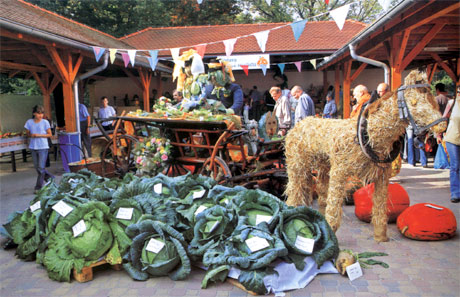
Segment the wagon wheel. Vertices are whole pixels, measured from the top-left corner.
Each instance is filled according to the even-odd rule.
[[[118,176],[122,176],[129,172],[136,172],[135,160],[135,156],[132,152],[135,146],[139,141],[135,138],[131,136],[127,135],[119,135],[116,138],[117,155],[114,155],[113,152],[114,143],[113,145],[113,139],[108,142],[102,154],[101,161],[102,159],[102,175],[106,177]]]
[[[218,182],[218,183],[223,182],[227,179],[232,177],[231,171],[227,165],[224,160],[219,157],[215,157],[214,160],[212,167],[211,166],[211,158],[206,159],[206,160],[200,170],[199,174],[200,174],[211,177]]]
[[[184,164],[177,162],[174,161],[170,163],[166,166],[166,168],[161,172],[165,175],[172,177],[174,177],[187,174],[188,173],[195,174],[197,170],[195,165],[189,164],[191,165]]]

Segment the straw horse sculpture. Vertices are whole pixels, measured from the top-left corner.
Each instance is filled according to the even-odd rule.
[[[287,204],[294,206],[311,204],[313,180],[312,169],[317,171],[316,189],[318,194],[318,202],[319,208],[334,231],[339,228],[342,218],[342,205],[346,196],[345,185],[348,177],[355,176],[367,183],[375,182],[375,189],[373,198],[372,221],[374,228],[374,240],[379,242],[388,241],[387,232],[387,195],[389,180],[391,172],[391,160],[399,153],[396,145],[410,122],[404,117],[400,118],[400,110],[398,106],[397,93],[390,92],[374,102],[363,108],[362,117],[366,118],[366,134],[365,145],[372,150],[373,160],[365,152],[357,139],[358,119],[324,119],[308,117],[301,121],[288,133],[285,144],[286,152],[287,171],[289,180],[286,190],[287,198]],[[403,90],[405,105],[418,126],[425,126],[439,120],[441,116],[435,99],[427,85],[420,85]],[[405,86],[413,85],[427,82],[426,74],[413,70],[405,79]],[[443,122],[431,127],[434,132],[443,132],[447,125]]]

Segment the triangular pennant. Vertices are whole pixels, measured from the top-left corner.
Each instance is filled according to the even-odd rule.
[[[294,22],[290,24],[295,38],[296,42],[298,41],[305,27],[306,22],[307,24],[307,19],[295,22]]]
[[[350,7],[350,4],[348,4],[333,10],[329,12],[332,18],[333,18],[340,30],[342,30]]]
[[[172,56],[173,60],[175,60],[179,58],[179,56],[180,48],[172,48],[170,49]]]
[[[110,60],[113,65],[114,62],[116,57],[117,49],[109,49]]]
[[[96,61],[97,63],[105,51],[105,48],[95,47],[93,47],[94,54],[95,54]]]
[[[316,69],[316,59],[312,59],[308,61],[313,65],[314,69]]]
[[[329,0],[325,0],[326,5],[329,5]]]
[[[267,65],[265,64],[260,64],[260,69],[261,67],[264,77],[266,75]]]
[[[302,61],[296,61],[298,62],[294,62],[294,63],[300,73],[301,71],[301,67]]]
[[[125,68],[129,65],[129,55],[127,53],[123,52],[121,53],[122,57],[122,58],[124,62]]]
[[[195,47],[195,48],[197,52],[201,57],[203,60],[206,48],[206,44],[201,44],[196,46]]]
[[[282,75],[284,73],[285,65],[286,64],[282,63],[277,65],[279,68],[281,72]]]
[[[268,39],[268,36],[270,31],[268,30],[260,32],[258,32],[251,35],[254,35],[256,37],[258,44],[262,52],[265,52],[265,46]]]
[[[130,60],[131,66],[134,67],[135,62],[136,50],[127,50],[128,55]]]
[[[271,0],[266,0],[267,5],[270,6],[271,6]]]
[[[193,56],[193,60],[191,66],[191,72],[194,76],[203,73],[205,73],[204,66],[201,56],[197,54],[194,54]]]
[[[231,39],[225,40],[223,42],[225,46],[225,48],[226,56],[230,56],[233,51],[235,43],[236,43],[237,39],[235,38]]]
[[[200,4],[201,4],[203,0],[197,0],[197,3]]]
[[[152,71],[154,71],[156,67],[158,60],[158,50],[149,50],[150,57],[148,57],[148,59],[150,66],[152,69]]]
[[[243,70],[246,75],[247,77],[249,73],[249,70],[248,72],[249,66],[247,65],[240,65],[240,66]]]
[[[384,11],[387,11],[391,3],[391,0],[378,0],[379,3],[382,7]]]

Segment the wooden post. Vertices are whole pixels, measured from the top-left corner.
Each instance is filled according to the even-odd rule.
[[[150,107],[149,92],[152,75],[152,72],[142,68],[138,70],[141,81],[143,93],[144,109],[144,110],[148,112],[150,111]]]
[[[158,73],[156,77],[156,88],[158,91],[158,98],[162,96],[163,90],[163,86],[161,78],[161,72],[158,72]]]
[[[350,97],[351,77],[351,69],[352,61],[348,61],[344,63],[343,72],[343,79],[344,77],[343,86],[343,118],[349,118],[350,114]]]
[[[43,105],[45,109],[45,114],[50,120],[51,118],[51,110],[50,95],[59,83],[59,79],[58,78],[54,76],[52,81],[50,83],[50,77],[49,72],[42,73],[41,78],[38,73],[34,71],[31,72],[41,90],[43,95]]]
[[[324,99],[322,98],[320,98],[320,101],[325,100],[326,94],[327,96],[328,84],[327,75],[327,71],[326,69],[322,71],[323,73],[323,93]]]
[[[338,64],[336,64],[335,67],[335,77],[334,84],[335,98],[336,106],[339,106],[340,94],[340,68]]]

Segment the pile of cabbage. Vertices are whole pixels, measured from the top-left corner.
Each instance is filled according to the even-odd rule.
[[[294,264],[301,271],[305,264],[305,257],[312,257],[319,268],[325,261],[335,259],[339,251],[337,238],[321,214],[307,207],[291,208],[274,196],[259,190],[249,190],[242,187],[228,187],[217,185],[213,179],[198,175],[187,175],[176,177],[168,177],[161,174],[154,177],[138,177],[128,174],[122,180],[102,178],[85,169],[77,173],[65,174],[59,185],[51,183],[41,190],[25,211],[12,213],[0,232],[10,240],[10,245],[17,245],[16,254],[24,260],[33,260],[45,266],[51,279],[70,282],[71,269],[75,269],[80,272],[83,267],[103,259],[112,264],[121,264],[134,280],[146,280],[151,277],[168,276],[175,281],[185,279],[191,272],[192,262],[203,266],[208,270],[201,285],[205,289],[210,283],[224,281],[232,267],[240,270],[239,281],[249,290],[261,294],[268,293],[263,281],[263,277],[276,272],[273,268],[273,262],[278,259]]]

